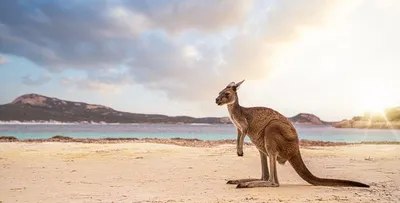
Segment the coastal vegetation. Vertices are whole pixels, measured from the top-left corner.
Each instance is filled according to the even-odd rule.
[[[344,120],[340,122],[334,123],[333,126],[337,128],[357,128],[380,129],[400,129],[400,107],[393,107],[389,108],[386,108],[384,111],[380,112],[365,112],[363,116],[356,116],[354,117],[350,120]]]

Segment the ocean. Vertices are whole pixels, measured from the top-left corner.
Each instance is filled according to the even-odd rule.
[[[0,136],[13,136],[19,139],[43,139],[58,135],[67,136],[77,138],[196,138],[202,140],[211,140],[236,139],[236,130],[233,125],[183,124],[0,124]],[[300,139],[353,143],[365,141],[400,141],[400,130],[378,129],[341,129],[328,126],[296,126],[297,131]],[[249,142],[248,136],[245,141]]]

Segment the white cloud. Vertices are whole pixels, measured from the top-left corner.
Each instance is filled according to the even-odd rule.
[[[40,86],[45,84],[51,81],[52,77],[48,74],[43,74],[45,75],[40,75],[35,77],[35,76],[30,75],[26,75],[22,78],[22,82],[24,85],[31,86]]]
[[[112,71],[108,71],[101,74],[91,75],[88,77],[65,77],[61,78],[61,84],[66,86],[70,90],[68,91],[73,91],[72,88],[79,90],[91,91],[96,92],[103,94],[118,94],[122,93],[122,88],[127,85],[131,84],[131,78],[127,75],[123,73]]]

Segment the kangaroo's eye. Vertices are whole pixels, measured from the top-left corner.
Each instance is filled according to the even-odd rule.
[[[230,94],[229,93],[225,93],[225,96],[229,96]]]

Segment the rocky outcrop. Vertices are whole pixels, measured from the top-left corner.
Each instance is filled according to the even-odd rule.
[[[305,113],[301,113],[297,115],[292,117],[288,118],[293,124],[302,125],[329,125],[329,123],[321,120],[320,118],[312,114]]]

